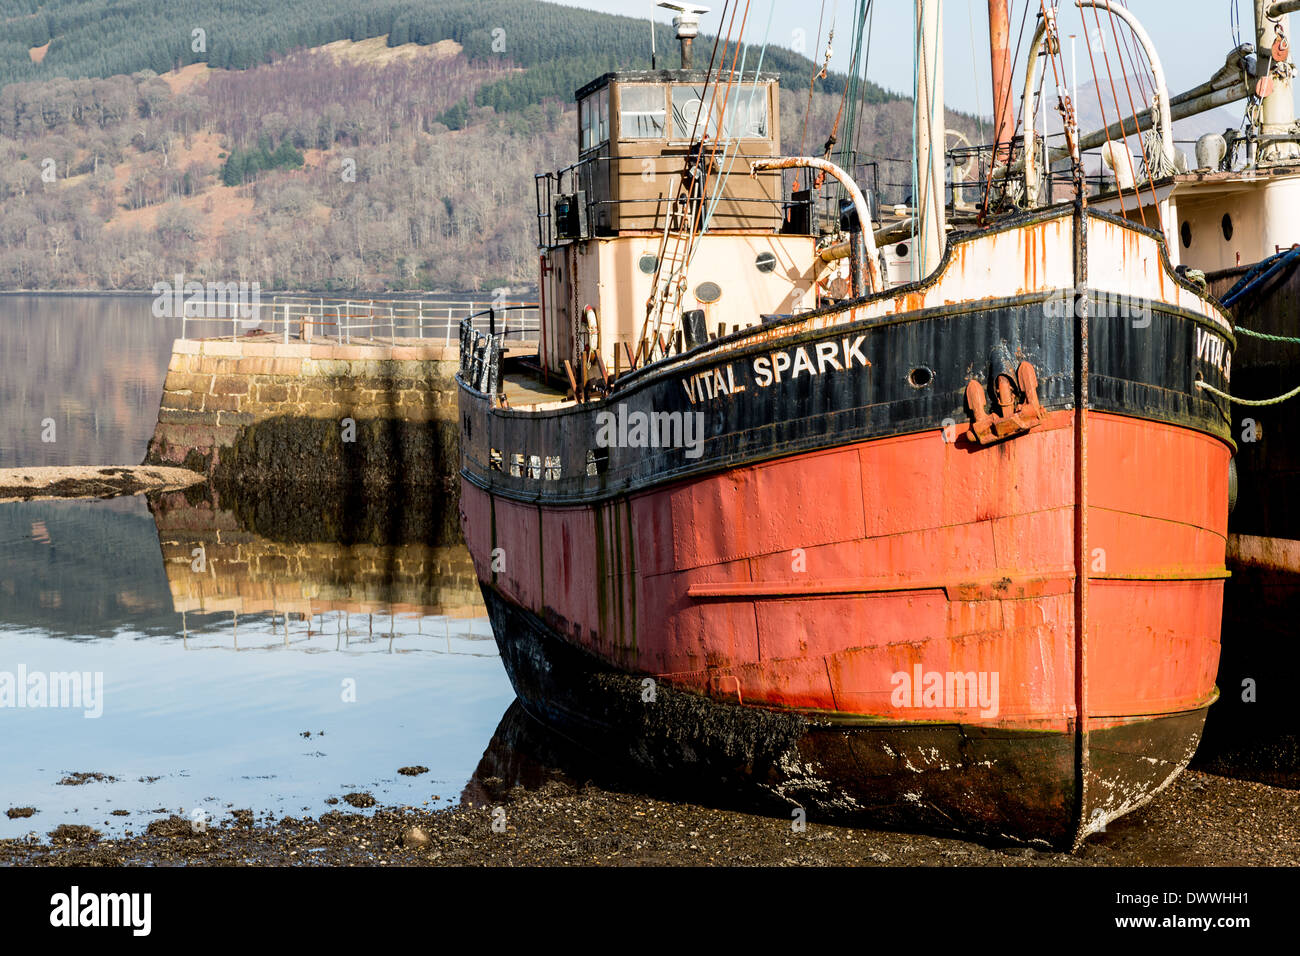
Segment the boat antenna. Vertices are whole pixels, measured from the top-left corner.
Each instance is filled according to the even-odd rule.
[[[694,4],[670,2],[666,0],[660,0],[657,6],[676,12],[673,22],[681,48],[681,70],[688,70],[692,69],[692,56],[693,40],[699,35],[699,22],[702,15],[709,12],[709,8]]]
[[[650,20],[652,53],[651,62],[652,71],[657,69],[657,58],[655,28],[655,22],[652,8],[649,20]]]

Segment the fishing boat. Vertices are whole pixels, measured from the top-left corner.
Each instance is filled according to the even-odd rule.
[[[1300,782],[1300,726],[1292,709],[1289,676],[1300,663],[1295,637],[1300,608],[1300,366],[1300,269],[1300,129],[1296,122],[1290,42],[1290,13],[1300,8],[1295,0],[1256,0],[1253,44],[1237,36],[1223,68],[1202,86],[1169,100],[1176,119],[1207,107],[1245,101],[1243,126],[1199,138],[1194,157],[1178,157],[1166,174],[1152,177],[1143,190],[1127,177],[1129,215],[1135,215],[1134,192],[1147,196],[1146,215],[1158,202],[1173,263],[1197,276],[1233,317],[1239,342],[1233,358],[1229,416],[1236,453],[1227,565],[1233,574],[1226,586],[1223,646],[1218,681],[1225,693],[1208,722],[1202,759],[1214,769],[1290,786]],[[1113,189],[1097,203],[1117,210],[1122,200]]]
[[[824,158],[782,155],[776,77],[739,63],[743,44],[722,29],[707,68],[694,69],[691,50],[703,8],[677,4],[682,69],[610,73],[578,89],[579,150],[574,166],[538,177],[541,325],[537,356],[505,355],[495,313],[462,326],[459,396],[463,529],[509,677],[526,712],[571,739],[691,786],[761,794],[799,819],[855,822],[1070,847],[1151,799],[1188,764],[1216,694],[1232,443],[1224,401],[1197,384],[1227,391],[1236,342],[1230,317],[1205,290],[1177,271],[1163,233],[1091,204],[1068,92],[1057,97],[1072,147],[1072,190],[1055,202],[1042,136],[1013,118],[1007,2],[989,3],[997,138],[987,151],[979,214],[962,213],[962,189],[948,183],[938,0],[918,0],[915,11],[917,182],[913,200],[891,219],[843,167]],[[1025,66],[1030,78],[1063,74],[1056,11],[1043,5]],[[785,177],[825,174],[845,200],[825,233],[809,192]]]

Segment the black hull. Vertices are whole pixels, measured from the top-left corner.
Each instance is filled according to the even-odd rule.
[[[1280,563],[1236,562],[1228,559],[1232,577],[1226,582],[1220,667],[1217,680],[1223,696],[1210,715],[1197,765],[1214,772],[1289,787],[1300,787],[1300,722],[1293,705],[1292,675],[1300,665],[1300,573]],[[1266,407],[1233,406],[1232,430],[1239,447],[1235,461],[1239,489],[1228,527],[1232,534],[1294,542],[1300,541],[1300,402],[1299,398]],[[1277,343],[1241,334],[1233,361],[1232,394],[1259,400],[1281,395],[1300,385],[1300,344]],[[1243,328],[1275,336],[1300,337],[1300,270],[1292,269],[1279,274],[1233,307]],[[1246,272],[1244,267],[1209,277],[1212,291],[1221,296]]]
[[[797,714],[719,702],[661,685],[651,688],[646,679],[614,670],[559,636],[535,615],[507,601],[486,585],[482,589],[502,658],[519,700],[531,716],[574,742],[634,772],[651,774],[673,789],[715,799],[752,804],[784,816],[802,807],[810,821],[959,834],[985,839],[1072,848],[1106,821],[1081,819],[1075,775],[1076,750],[1074,733],[1021,732],[948,724],[846,726]],[[1091,731],[1091,787],[1121,786],[1145,803],[1179,773],[1195,749],[1207,712],[1203,709]]]
[[[1300,787],[1300,722],[1294,709],[1294,675],[1300,667],[1300,642],[1296,641],[1300,614],[1300,575],[1283,570],[1230,564],[1233,576],[1225,585],[1225,614],[1218,681],[1222,696],[1211,712],[1195,765],[1215,773],[1296,789]]]
[[[947,244],[941,266],[925,280],[829,308],[743,329],[622,375],[604,401],[535,411],[481,404],[483,395],[464,370],[459,374],[462,477],[504,499],[575,506],[613,499],[648,488],[760,461],[861,441],[952,428],[960,435],[972,421],[966,391],[970,381],[980,382],[991,401],[999,375],[1012,375],[1021,361],[1030,363],[1037,377],[1037,400],[1046,412],[1086,408],[1197,430],[1227,443],[1232,440],[1228,404],[1196,387],[1198,381],[1226,390],[1235,342],[1221,317],[1090,285],[1086,244],[1074,242],[1074,289],[1022,292],[1035,284],[1013,272],[969,299],[893,312],[879,311],[960,271],[961,250],[989,236],[1056,220],[1085,235],[1078,213],[1055,206]],[[615,412],[629,420],[698,418],[705,443],[609,441],[600,415]],[[1159,248],[1169,287],[1205,294],[1177,276]],[[1146,231],[1115,217],[1090,210],[1086,219],[1113,221],[1137,237]],[[1078,296],[1086,291],[1088,322],[1084,333]],[[465,342],[461,364],[473,364]]]

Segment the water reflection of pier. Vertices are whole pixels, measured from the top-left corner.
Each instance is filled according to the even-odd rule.
[[[245,516],[263,511],[255,505],[188,500],[183,492],[150,498],[174,610],[182,614],[182,637],[187,648],[220,647],[241,650],[287,646],[310,651],[332,650],[397,652],[412,651],[495,656],[491,631],[468,552],[459,541],[450,541],[438,521],[404,521],[401,530],[362,528],[366,541],[278,540],[251,528]],[[333,533],[320,526],[315,536],[326,537]]]

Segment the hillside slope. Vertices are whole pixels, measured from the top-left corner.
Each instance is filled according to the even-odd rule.
[[[279,54],[341,40],[359,41],[384,35],[389,46],[428,45],[447,38],[461,45],[471,65],[509,62],[525,73],[484,90],[479,105],[514,108],[541,102],[544,97],[565,97],[592,76],[613,68],[633,69],[650,66],[646,21],[531,0],[351,0],[346,6],[331,0],[38,0],[0,1],[0,83],[67,77],[106,77],[148,69],[161,73],[201,61],[221,69],[242,69],[265,63]],[[788,75],[795,86],[805,86],[812,62],[784,48],[770,47],[764,67]],[[672,28],[661,23],[655,32],[660,49],[672,48]],[[840,92],[846,78],[834,74],[819,83],[824,92]],[[868,99],[879,103],[892,97],[874,84],[867,84]],[[703,34],[698,42],[707,49],[714,37]]]
[[[577,148],[572,89],[609,68],[637,65],[618,51],[644,47],[645,23],[528,0],[402,4],[364,0],[359,36],[387,23],[403,32],[355,40],[334,38],[326,17],[312,35],[325,42],[240,69],[221,69],[204,60],[126,75],[67,77],[9,83],[0,88],[0,289],[146,288],[179,272],[199,281],[257,280],[263,287],[342,292],[412,289],[473,289],[535,282],[536,231],[533,174],[572,163]],[[49,43],[41,63],[27,65],[38,73],[88,69],[91,54],[75,55],[86,32],[66,11],[100,10],[110,61],[138,65],[128,28],[173,29],[193,3],[153,8],[128,0],[110,5],[74,2],[28,14],[28,41]],[[822,82],[807,110],[812,63],[789,52],[769,50],[765,68],[785,64],[782,116],[787,150],[820,152],[841,103],[834,76]],[[902,157],[910,153],[911,105],[874,87],[867,91],[857,144],[871,156]],[[296,16],[324,8],[313,0],[287,0],[278,42],[291,43]],[[887,164],[880,180],[908,179],[910,162]],[[490,50],[496,21],[507,23],[504,55]],[[887,186],[885,200],[899,202],[909,187]],[[221,10],[269,6],[240,0]],[[14,6],[38,6],[11,2],[2,7],[12,27]],[[951,122],[970,133],[972,121],[953,115]]]

